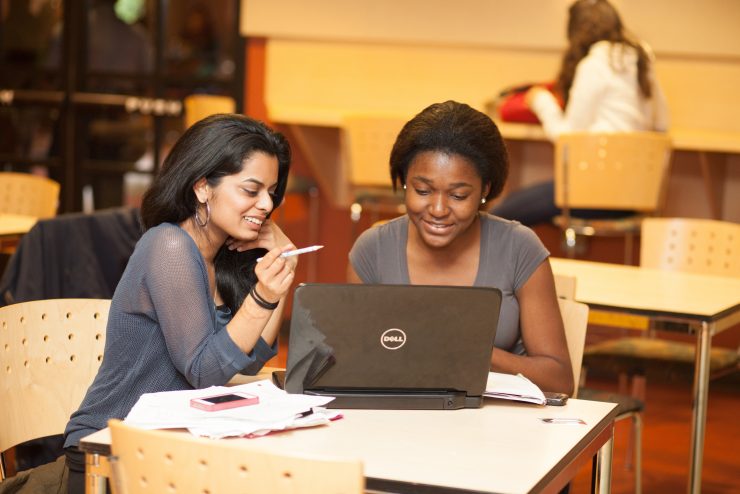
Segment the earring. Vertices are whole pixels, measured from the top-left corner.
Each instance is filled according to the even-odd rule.
[[[407,188],[406,183],[405,185],[404,183],[402,187],[405,191]]]
[[[194,218],[197,225],[202,228],[207,226],[208,222],[209,222],[211,213],[210,211],[210,207],[208,201],[205,201],[206,214],[206,218],[205,221],[201,222],[200,219],[198,215],[198,207],[196,210],[194,214]]]
[[[486,202],[486,198],[482,198],[481,200],[481,204],[485,204]]]

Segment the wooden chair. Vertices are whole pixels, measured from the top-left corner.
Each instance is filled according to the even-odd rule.
[[[615,420],[631,419],[632,423],[632,435],[634,463],[633,467],[635,479],[635,493],[641,493],[642,424],[642,413],[644,409],[644,401],[628,395],[619,393],[610,393],[605,391],[584,387],[581,382],[582,364],[589,309],[587,305],[574,302],[576,291],[576,278],[571,276],[555,275],[555,284],[565,328],[567,342],[572,365],[576,390],[572,397],[588,400],[616,403],[619,407]]]
[[[276,453],[258,450],[248,439],[214,440],[166,431],[147,430],[131,427],[117,420],[110,420],[109,425],[111,432],[111,449],[112,485],[114,494],[134,494],[176,492],[180,494],[258,493],[287,494],[313,493],[340,494],[362,493],[364,488],[363,464],[358,460],[291,456],[288,452]]]
[[[633,239],[640,231],[640,226],[642,219],[659,211],[663,202],[664,192],[671,151],[671,140],[666,134],[650,132],[612,133],[579,132],[563,134],[557,139],[555,149],[555,204],[562,209],[562,214],[552,221],[564,232],[566,253],[571,258],[576,257],[576,239],[578,235],[589,236],[625,236],[625,264],[632,264]],[[574,216],[573,209],[589,209],[635,211],[626,217],[587,219]]]
[[[0,172],[0,213],[5,213],[31,216],[40,219],[54,217],[57,213],[60,184],[52,179],[27,173],[5,172]]]
[[[234,99],[229,96],[206,94],[193,94],[185,97],[183,102],[184,106],[185,128],[188,128],[198,121],[208,116],[219,113],[234,113],[236,110],[236,103]]]
[[[0,453],[16,445],[34,439],[63,433],[70,416],[80,404],[102,361],[110,299],[54,299],[20,303],[0,308],[0,404]]]
[[[723,276],[740,277],[740,224],[716,220],[677,218],[651,218],[643,221],[640,260],[641,267]],[[692,372],[695,358],[695,345],[690,343],[645,337],[626,337],[607,341],[586,348],[586,359],[590,366],[598,366],[619,374],[623,382],[631,381],[631,386],[638,393],[644,394],[646,374],[669,376],[679,374],[688,375]],[[715,378],[737,371],[740,364],[740,349],[713,348],[710,353],[710,378]]]
[[[364,211],[371,212],[371,223],[377,222],[382,214],[396,216],[405,212],[403,194],[399,191],[394,192],[391,185],[389,163],[391,150],[400,131],[405,123],[405,119],[388,117],[360,115],[348,115],[342,120],[341,147],[344,173],[351,188],[352,204],[350,208],[353,227],[353,238],[359,234],[358,224]]]
[[[577,399],[578,395],[578,385],[580,378],[585,339],[588,322],[588,315],[589,309],[586,304],[576,302],[571,299],[558,298],[559,306],[564,325],[566,340],[573,371],[573,376],[575,385],[572,397]]]
[[[640,266],[651,268],[723,276],[740,277],[740,224],[731,222],[705,219],[673,218],[650,218],[643,221],[640,254]]]

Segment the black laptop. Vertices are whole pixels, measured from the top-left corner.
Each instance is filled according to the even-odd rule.
[[[486,383],[501,301],[501,292],[494,288],[403,285],[323,284],[302,284],[294,292],[287,365],[283,385],[288,392],[336,396],[329,406],[333,408],[406,409],[455,409],[481,406]]]

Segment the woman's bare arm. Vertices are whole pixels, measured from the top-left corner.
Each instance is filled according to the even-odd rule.
[[[520,307],[520,324],[523,342],[527,352],[526,356],[517,355],[495,348],[492,354],[491,367],[493,371],[514,374],[521,373],[534,382],[544,391],[551,391],[572,394],[574,389],[572,370],[562,320],[556,295],[553,276],[549,260],[545,260],[535,271],[526,283],[516,294]]]

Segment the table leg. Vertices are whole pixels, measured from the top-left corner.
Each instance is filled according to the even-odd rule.
[[[594,459],[592,471],[592,494],[609,494],[611,490],[611,477],[612,463],[613,441],[613,435],[609,439],[599,450]]]
[[[85,456],[86,460],[85,475],[85,494],[106,494],[107,489],[106,482],[109,475],[109,465],[107,459],[98,454],[87,453]]]
[[[713,163],[710,163],[710,154],[702,150],[699,154],[699,161],[706,195],[709,205],[712,218],[718,220],[722,219],[722,209],[723,189],[722,191],[724,172],[724,166],[717,161],[718,157],[714,156]]]
[[[697,345],[696,349],[692,407],[693,411],[692,418],[692,430],[690,460],[689,483],[688,493],[697,494],[701,492],[701,479],[705,433],[709,381],[711,340],[714,329],[714,323],[703,322],[697,334]]]

